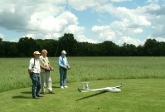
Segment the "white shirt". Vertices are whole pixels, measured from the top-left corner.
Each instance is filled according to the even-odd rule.
[[[40,73],[40,64],[39,59],[35,59],[35,66],[34,63],[34,58],[32,58],[29,63],[29,68],[31,71],[32,72],[36,73]]]

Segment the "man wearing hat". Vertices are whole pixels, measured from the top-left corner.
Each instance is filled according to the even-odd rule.
[[[64,49],[61,53],[61,55],[58,60],[59,69],[60,75],[60,88],[64,89],[62,88],[68,88],[68,86],[66,86],[67,72],[68,69],[70,69],[70,67],[67,60],[66,55],[67,54],[65,50]]]
[[[38,99],[39,97],[43,97],[41,96],[40,95],[40,91],[41,85],[39,73],[40,73],[40,66],[39,57],[41,53],[38,52],[40,51],[34,51],[33,56],[34,54],[34,58],[31,58],[30,62],[29,63],[28,72],[32,81],[32,96],[34,99]]]

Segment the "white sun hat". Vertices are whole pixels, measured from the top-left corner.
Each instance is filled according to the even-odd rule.
[[[67,54],[65,50],[64,50],[60,53],[64,54]]]

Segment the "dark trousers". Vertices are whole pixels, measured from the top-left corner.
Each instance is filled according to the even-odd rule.
[[[40,78],[39,74],[33,73],[31,73],[30,77],[32,81],[32,96],[33,98],[40,95],[40,91],[41,85]]]

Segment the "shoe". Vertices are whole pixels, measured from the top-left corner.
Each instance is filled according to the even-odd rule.
[[[37,95],[37,97],[42,97],[44,96]]]
[[[68,88],[68,86],[64,86],[64,88]]]
[[[34,97],[32,98],[34,99],[40,99],[40,98],[36,96]]]
[[[64,89],[64,87],[62,86],[59,88]]]
[[[56,94],[52,91],[49,91],[49,94]]]
[[[45,92],[41,92],[41,94],[45,95]]]

